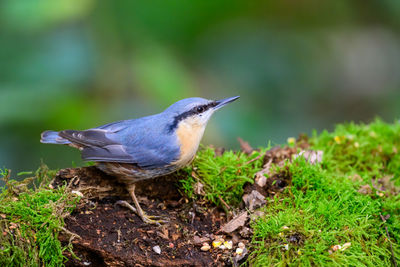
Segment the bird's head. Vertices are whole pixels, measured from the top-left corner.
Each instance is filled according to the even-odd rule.
[[[182,123],[189,126],[193,128],[204,128],[214,112],[227,104],[237,100],[239,96],[227,98],[220,100],[209,100],[202,98],[189,98],[181,100],[175,103],[165,110],[168,114],[171,114],[172,120],[169,126],[170,130],[177,129],[178,125]]]

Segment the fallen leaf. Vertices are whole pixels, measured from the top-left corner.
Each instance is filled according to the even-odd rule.
[[[259,172],[256,174],[255,183],[261,187],[264,187],[265,186],[267,182],[267,178],[261,173]],[[261,174],[263,175],[260,175]]]
[[[230,233],[234,231],[240,227],[244,226],[248,218],[248,215],[246,210],[235,217],[227,223],[221,228],[221,232],[222,231],[226,233]]]
[[[253,210],[256,208],[260,207],[266,203],[265,197],[260,193],[256,190],[251,190],[253,191],[249,194],[245,194],[242,198],[246,206],[249,210]]]

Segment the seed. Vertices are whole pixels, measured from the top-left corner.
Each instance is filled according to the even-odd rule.
[[[209,244],[207,243],[203,243],[203,246],[201,248],[202,251],[209,251],[211,248]]]

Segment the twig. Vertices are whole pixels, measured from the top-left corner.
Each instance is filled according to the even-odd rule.
[[[395,267],[397,267],[397,263],[395,257],[393,249],[392,244],[388,230],[387,226],[386,225],[386,220],[380,212],[380,217],[384,224],[385,224],[385,228],[388,240],[389,240],[390,248],[392,256],[393,262]]]
[[[81,237],[77,234],[74,233],[70,231],[64,227],[61,227],[61,230],[68,234],[69,236],[70,234],[69,243],[73,242],[71,241],[76,238],[81,239]]]
[[[257,156],[257,157],[246,162],[244,165],[247,165],[259,159],[263,156],[265,155],[261,154]]]
[[[218,196],[219,199],[227,209],[228,212],[231,212],[232,208],[220,197],[222,196]]]

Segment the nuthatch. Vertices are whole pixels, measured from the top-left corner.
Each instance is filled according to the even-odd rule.
[[[97,162],[96,167],[108,174],[115,176],[119,181],[125,184],[135,205],[136,209],[125,202],[123,204],[136,212],[145,223],[158,224],[158,220],[152,220],[157,217],[146,215],[141,208],[135,195],[135,182],[142,180],[149,179],[169,174],[189,164],[194,158],[208,121],[214,112],[227,104],[236,100],[239,96],[214,101],[201,98],[189,98],[178,101],[161,113],[137,119],[119,121],[82,131],[73,130],[55,131],[46,131],[41,134],[41,142],[46,143],[67,145],[77,148],[81,151],[83,160]]]

